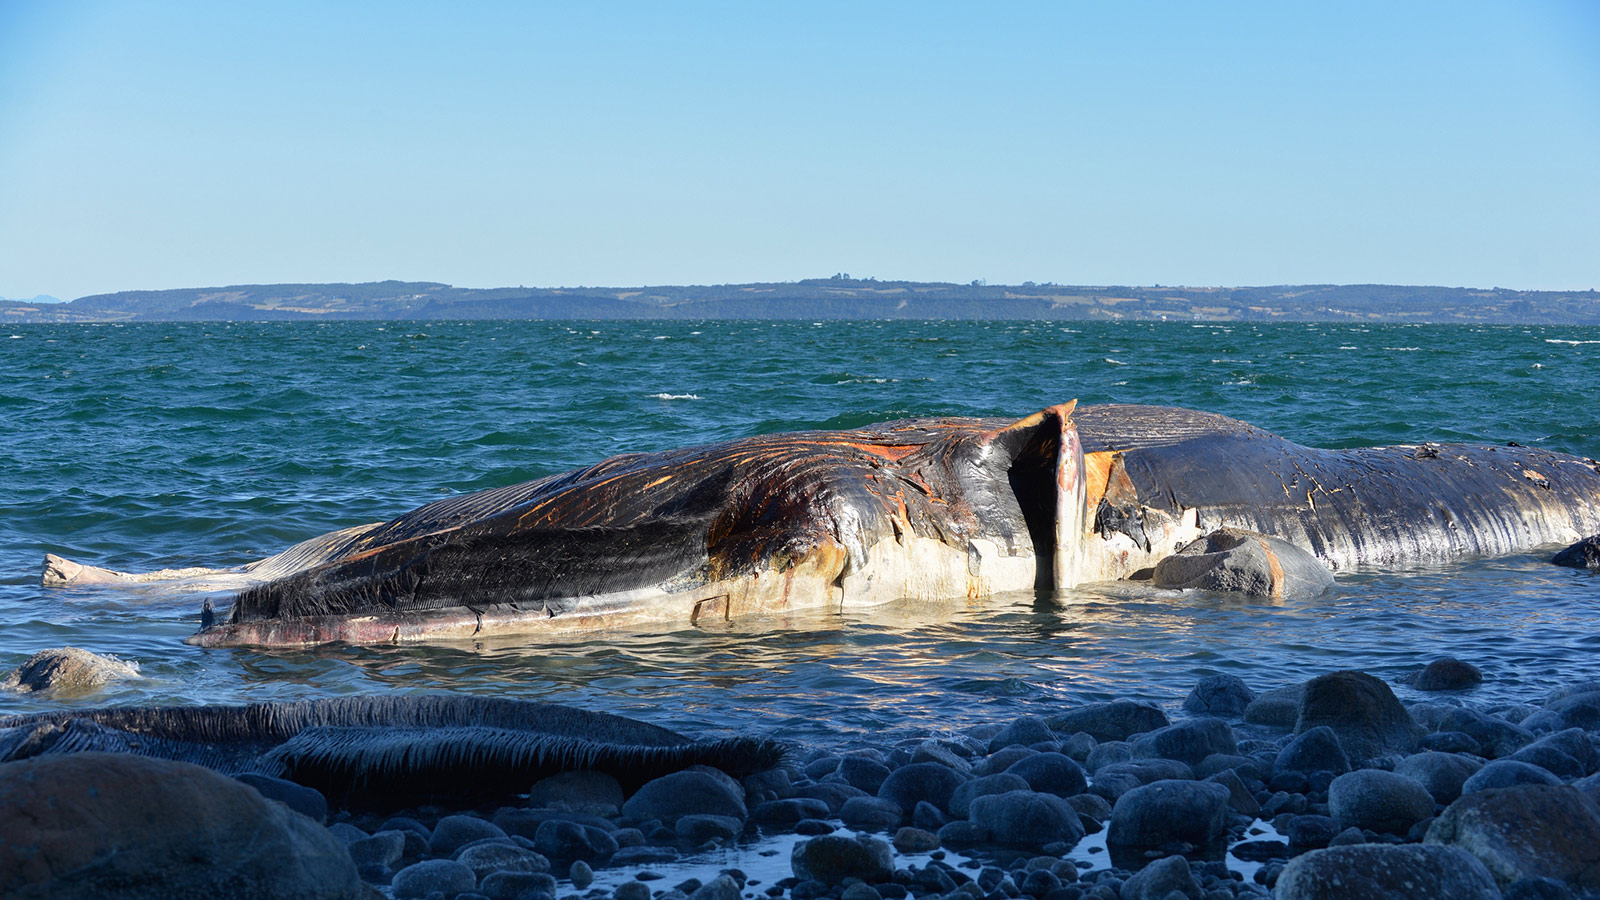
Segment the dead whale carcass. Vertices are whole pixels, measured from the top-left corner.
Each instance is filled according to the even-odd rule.
[[[1279,537],[1310,551],[1334,570],[1511,553],[1600,531],[1600,471],[1592,460],[1524,447],[1431,445],[1342,450],[1310,449],[1228,417],[1168,407],[1065,404],[1019,420],[935,419],[897,422],[850,431],[777,434],[676,451],[618,456],[582,470],[432,503],[391,521],[331,533],[227,576],[244,583],[229,617],[188,639],[203,646],[394,642],[576,629],[645,621],[697,622],[802,608],[839,608],[907,599],[942,600],[1012,590],[1053,590],[1134,576],[1215,527],[1241,528]]]

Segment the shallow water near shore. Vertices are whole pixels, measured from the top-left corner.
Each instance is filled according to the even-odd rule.
[[[654,450],[779,430],[844,427],[917,415],[1021,415],[1066,399],[1175,404],[1235,415],[1309,445],[1342,446],[1435,440],[1509,441],[1600,457],[1600,422],[1588,398],[1600,374],[1600,329],[1569,327],[964,323],[389,323],[12,326],[0,355],[0,670],[40,649],[71,645],[137,662],[144,677],[79,699],[0,693],[0,713],[82,704],[250,702],[342,694],[447,690],[580,704],[699,734],[754,732],[828,746],[926,736],[1113,697],[1149,698],[1173,712],[1199,675],[1226,671],[1260,691],[1335,669],[1361,668],[1390,681],[1440,655],[1459,656],[1486,671],[1475,702],[1531,701],[1561,683],[1600,676],[1600,578],[1548,565],[1548,552],[1403,572],[1354,572],[1318,601],[1285,604],[1115,585],[920,606],[901,605],[643,633],[611,633],[559,640],[389,648],[331,647],[308,651],[200,650],[180,643],[196,627],[199,599],[130,588],[42,589],[37,577],[44,552],[123,569],[243,563],[325,530],[390,517],[431,499],[559,472],[617,452]]]

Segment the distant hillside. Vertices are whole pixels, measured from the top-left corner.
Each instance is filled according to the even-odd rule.
[[[1228,288],[1089,286],[1025,283],[1021,285],[954,284],[854,279],[844,276],[794,282],[696,286],[460,289],[441,283],[388,281],[362,284],[297,284],[249,285],[94,295],[63,303],[0,300],[0,321],[22,323],[174,321],[258,321],[530,319],[930,319],[1284,321],[1370,321],[1460,323],[1600,324],[1600,294],[1595,291],[1553,292],[1376,285],[1311,285]]]

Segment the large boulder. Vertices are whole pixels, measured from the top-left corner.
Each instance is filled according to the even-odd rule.
[[[1047,722],[1053,730],[1066,734],[1085,732],[1101,742],[1126,740],[1131,735],[1155,730],[1170,724],[1166,715],[1158,708],[1147,703],[1119,699],[1113,701],[1090,704],[1050,718]]]
[[[79,753],[47,756],[0,765],[0,895],[12,900],[111,900],[115,898],[234,898],[246,900],[292,897],[317,900],[368,896],[344,845],[321,825],[235,780],[194,765],[125,754]]]
[[[1600,568],[1600,535],[1594,535],[1585,538],[1563,549],[1553,557],[1552,562],[1558,565],[1575,568],[1595,570]]]
[[[1500,900],[1501,893],[1492,876],[1478,859],[1454,847],[1408,845],[1360,844],[1310,851],[1291,860],[1282,870],[1273,890],[1276,900]]]
[[[1221,528],[1199,538],[1159,562],[1154,569],[1153,582],[1156,586],[1171,589],[1196,589],[1292,600],[1313,599],[1333,585],[1332,573],[1311,553],[1281,539],[1241,529]]]
[[[0,681],[0,688],[25,692],[36,691],[49,691],[57,694],[68,695],[87,693],[113,681],[140,677],[137,666],[114,658],[99,655],[74,647],[40,650]]]
[[[1328,726],[1338,736],[1340,744],[1354,761],[1392,754],[1408,754],[1415,751],[1425,731],[1415,722],[1387,684],[1372,676],[1358,671],[1339,671],[1320,676],[1307,682],[1300,704],[1294,733],[1302,734],[1320,726]]]
[[[1225,835],[1231,795],[1227,787],[1213,783],[1176,780],[1162,780],[1130,789],[1119,797],[1114,805],[1107,836],[1108,844],[1132,847],[1158,847],[1169,843],[1180,842],[1202,846],[1214,843]]]
[[[1502,885],[1526,878],[1555,877],[1579,893],[1600,891],[1600,805],[1583,793],[1567,785],[1525,785],[1466,794],[1449,806],[1429,828],[1424,842],[1461,848],[1479,859]]]

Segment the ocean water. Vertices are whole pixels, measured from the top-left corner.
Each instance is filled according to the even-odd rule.
[[[654,450],[790,429],[847,427],[923,414],[1021,416],[1062,400],[1175,404],[1237,416],[1306,444],[1334,447],[1430,440],[1516,441],[1600,458],[1600,329],[1579,327],[909,322],[517,322],[15,326],[0,330],[0,671],[45,648],[72,645],[137,662],[143,677],[79,698],[0,693],[0,714],[79,705],[230,702],[392,692],[455,691],[580,704],[699,734],[745,732],[829,744],[939,733],[1112,697],[1148,698],[1174,711],[1199,675],[1231,672],[1259,691],[1345,667],[1394,679],[1443,654],[1477,663],[1488,680],[1471,698],[1488,703],[1533,700],[1561,683],[1600,676],[1600,577],[1548,565],[1548,551],[1427,568],[1345,574],[1335,592],[1308,603],[1284,603],[1116,585],[1081,588],[1047,600],[1018,594],[915,611],[890,606],[842,615],[805,614],[695,628],[476,644],[280,651],[192,649],[180,640],[197,628],[198,598],[132,587],[43,589],[38,577],[45,552],[120,569],[239,564],[332,529],[390,517],[433,499],[564,471],[618,452]]]

